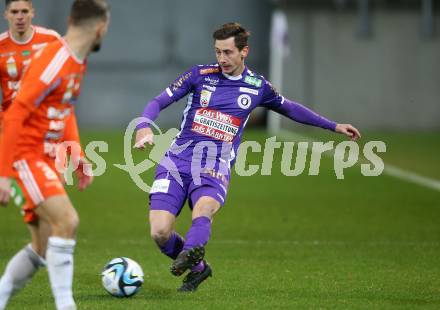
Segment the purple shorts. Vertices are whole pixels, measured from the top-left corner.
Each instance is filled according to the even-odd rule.
[[[181,159],[173,155],[166,156],[157,167],[154,181],[149,195],[150,201],[150,210],[163,210],[171,213],[176,216],[180,214],[187,199],[191,210],[199,199],[204,196],[208,196],[216,200],[223,206],[226,199],[227,192],[230,176],[229,169],[221,169],[220,162],[216,163],[212,169],[191,169],[191,162],[186,160]],[[219,173],[220,169],[223,173]]]

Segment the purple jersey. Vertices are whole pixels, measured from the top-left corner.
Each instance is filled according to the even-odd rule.
[[[275,91],[271,84],[262,76],[255,74],[247,68],[238,76],[230,76],[223,73],[218,65],[199,65],[184,73],[177,79],[160,95],[151,101],[144,111],[143,116],[155,121],[161,110],[189,94],[187,104],[184,112],[180,131],[172,145],[169,151],[179,158],[190,161],[193,159],[225,162],[230,169],[230,164],[234,161],[244,128],[253,109],[259,106],[269,108],[298,122],[320,127],[331,130],[335,129],[336,123],[330,121],[299,104],[286,99]]]
[[[188,159],[201,154],[198,150],[193,155],[194,147],[201,141],[211,141],[210,147],[216,146],[217,152],[213,152],[211,147],[202,149],[204,157],[217,160],[221,159],[228,162],[233,161],[242,136],[243,130],[253,109],[259,106],[264,106],[275,109],[280,107],[284,100],[262,76],[258,76],[246,68],[242,75],[236,76],[230,76],[222,73],[219,65],[203,65],[194,67],[179,77],[166,91],[168,95],[174,102],[189,94],[187,105],[184,111],[181,129],[170,151],[176,153],[178,157]],[[179,146],[185,145],[183,152]]]

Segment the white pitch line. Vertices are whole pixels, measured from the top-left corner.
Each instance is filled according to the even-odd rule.
[[[387,164],[385,164],[384,173],[390,176],[420,185],[429,188],[440,191],[440,181],[432,178],[425,177],[409,171],[404,170],[400,168]]]
[[[423,176],[413,172],[405,170],[389,164],[385,163],[384,174],[402,180],[428,188],[438,191],[440,191],[440,180],[435,179]],[[314,140],[309,137],[304,136],[296,134],[286,130],[280,130],[276,135],[283,139],[294,138],[303,142],[314,142]],[[331,156],[327,153],[324,153],[325,156]]]

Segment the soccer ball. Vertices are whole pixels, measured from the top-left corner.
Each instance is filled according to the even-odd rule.
[[[111,260],[104,268],[102,274],[102,282],[103,286],[107,292],[116,297],[130,297],[136,294],[142,285],[144,280],[144,275],[142,270],[138,263],[131,259],[124,257],[119,257]]]

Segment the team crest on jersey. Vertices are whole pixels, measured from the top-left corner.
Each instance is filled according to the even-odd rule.
[[[248,84],[252,85],[259,88],[262,84],[262,80],[251,76],[246,76],[244,82]]]
[[[243,94],[238,97],[237,102],[240,107],[240,108],[244,109],[248,109],[251,105],[252,104],[252,100],[250,96],[246,94]]]
[[[27,57],[31,55],[31,51],[27,50],[23,50],[25,51],[22,51],[22,55],[23,57]]]
[[[200,104],[202,107],[206,107],[208,106],[211,99],[212,93],[213,92],[204,89],[201,91],[200,98]]]

